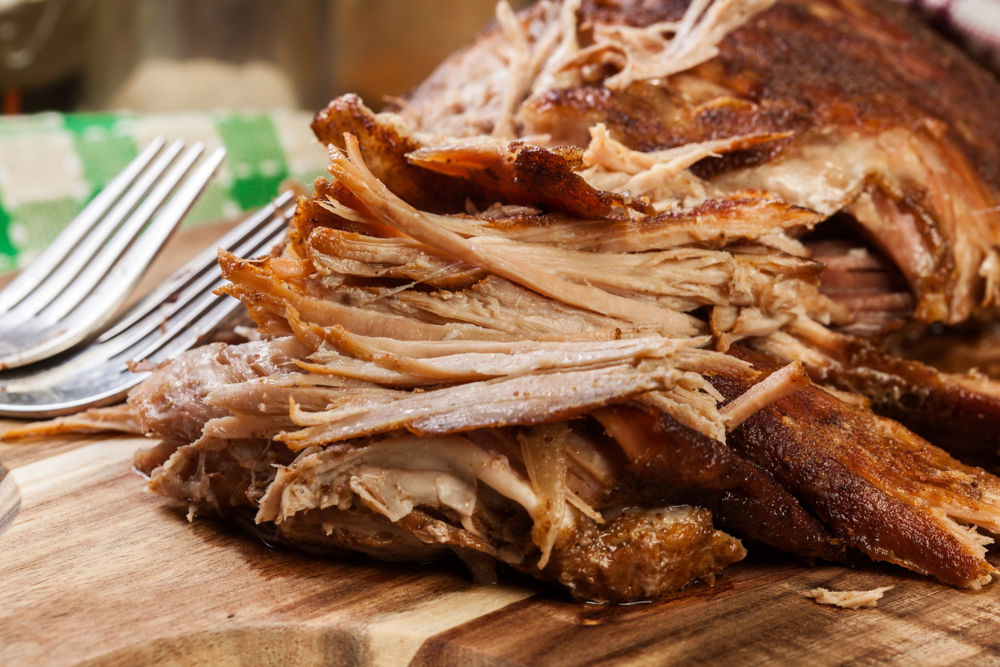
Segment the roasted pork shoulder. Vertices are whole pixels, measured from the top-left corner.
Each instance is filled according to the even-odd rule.
[[[273,540],[325,552],[349,551],[380,559],[421,561],[454,553],[482,580],[492,580],[497,562],[564,587],[578,599],[623,602],[661,597],[716,575],[758,543],[811,559],[853,563],[865,558],[897,564],[954,586],[977,589],[997,574],[985,554],[1000,526],[1000,480],[983,468],[996,468],[1000,386],[981,372],[937,369],[902,353],[946,330],[988,328],[1000,295],[1000,128],[991,117],[1000,82],[900,8],[877,0],[565,0],[540,3],[517,15],[502,1],[494,24],[390,109],[376,114],[354,95],[338,97],[314,119],[313,132],[330,150],[329,172],[299,204],[284,245],[262,259],[219,254],[228,294],[244,302],[260,340],[195,349],[158,369],[119,406],[9,432],[8,436],[112,427],[146,434],[160,443],[136,458],[154,491],[185,501],[192,512],[228,516]]]

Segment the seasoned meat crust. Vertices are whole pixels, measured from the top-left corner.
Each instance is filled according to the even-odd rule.
[[[956,144],[983,181],[996,192],[1000,189],[1000,127],[979,110],[995,105],[997,80],[993,73],[971,65],[970,56],[943,39],[914,14],[890,3],[837,0],[781,1],[732,32],[720,45],[720,56],[692,70],[689,75],[711,81],[732,92],[736,98],[752,101],[757,108],[736,105],[691,109],[688,117],[673,118],[669,126],[660,119],[621,129],[632,129],[640,143],[632,147],[648,150],[711,138],[758,132],[807,131],[832,126],[874,133],[899,126],[917,129],[930,119],[942,121],[927,130]],[[611,2],[586,0],[580,10],[588,18],[640,26],[681,18],[688,3],[683,0],[656,2],[617,0]],[[639,105],[629,116],[642,115]]]
[[[679,102],[653,85],[640,84],[627,91],[612,91],[598,86],[558,88],[542,92],[536,104],[566,127],[575,127],[574,116],[584,117],[577,144],[586,142],[586,128],[598,120],[606,123],[620,140],[636,150],[648,151],[719,137],[791,131],[797,134],[832,126],[874,133],[896,127],[920,128],[930,120],[940,121],[925,129],[956,144],[987,187],[1000,192],[1000,128],[981,110],[992,108],[996,100],[997,75],[973,64],[968,55],[933,31],[920,17],[890,2],[837,0],[782,0],[740,26],[719,43],[719,56],[684,73],[682,77],[697,92],[690,80],[699,79],[720,86],[700,94],[712,104]],[[584,0],[579,10],[580,22],[596,21],[640,27],[682,18],[689,0]],[[402,114],[419,128],[421,117],[434,117],[422,108],[441,100],[438,77],[457,73],[452,67],[495,47],[495,27],[445,65],[408,99]],[[749,155],[723,157],[735,167]]]
[[[992,504],[1000,490],[997,479],[979,469],[965,466],[896,423],[844,403],[818,387],[807,387],[762,409],[732,432],[728,441],[735,451],[771,473],[843,541],[874,558],[900,564],[954,585],[977,588],[990,580],[995,570],[984,558],[983,545],[970,537],[962,524],[984,504]],[[741,394],[741,387],[731,377],[715,377],[714,384],[726,395],[732,397]],[[767,358],[746,350],[734,350],[764,372],[774,369]]]
[[[591,53],[579,77],[528,94],[515,115],[521,136],[546,137],[551,144],[587,146],[591,128],[601,122],[615,139],[632,150],[647,152],[727,137],[766,136],[774,139],[699,161],[691,170],[724,192],[747,187],[775,192],[787,201],[831,214],[839,210],[856,219],[865,238],[900,269],[916,300],[901,304],[906,316],[873,317],[868,333],[900,327],[911,313],[919,321],[955,324],[997,301],[1000,231],[1000,132],[989,113],[997,96],[998,80],[902,9],[886,2],[780,1],[738,26],[718,44],[718,56],[664,80],[638,80],[621,89],[602,84],[594,69],[606,73],[617,61],[586,50],[603,25],[626,25],[654,42],[664,21],[677,21],[689,3],[677,2],[583,2],[578,11],[579,61]],[[494,131],[503,122],[503,107],[486,104],[486,110],[466,111],[452,83],[465,80],[463,73],[504,47],[503,30],[496,28],[446,63],[408,99],[401,116],[420,131],[456,135]],[[502,80],[479,85],[487,101],[508,83]],[[524,18],[530,32],[544,21],[541,8]],[[441,107],[456,110],[451,115],[437,112]]]

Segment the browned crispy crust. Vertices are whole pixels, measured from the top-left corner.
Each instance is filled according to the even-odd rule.
[[[370,169],[392,191],[413,206],[426,210],[445,212],[464,211],[469,201],[484,207],[499,201],[515,204],[534,205],[583,217],[604,217],[627,206],[647,213],[651,211],[648,205],[616,194],[595,189],[573,170],[579,166],[579,156],[573,148],[549,150],[516,141],[499,154],[457,147],[426,150],[410,135],[367,108],[356,95],[345,95],[335,99],[315,117],[312,128],[320,142],[343,148],[343,134],[348,131],[357,138]]]
[[[485,201],[503,201],[514,204],[538,205],[547,210],[564,212],[582,217],[607,217],[626,206],[647,213],[653,212],[651,206],[618,194],[595,189],[573,170],[579,167],[579,152],[569,147],[547,149],[514,141],[503,154],[493,154],[472,148],[456,147],[413,151],[407,156],[410,163],[435,172],[451,174],[466,181],[479,198]]]
[[[836,161],[847,151],[858,150],[842,167],[854,162],[859,169],[851,190],[838,193],[842,201],[822,201],[821,205],[842,207],[859,221],[872,242],[901,268],[914,296],[911,320],[955,324],[998,300],[992,255],[1000,245],[1000,219],[994,209],[1000,198],[1000,129],[985,110],[994,107],[998,80],[904,9],[882,0],[781,0],[725,37],[716,58],[663,80],[635,81],[622,90],[608,89],[595,79],[529,94],[515,118],[525,136],[548,135],[551,144],[586,146],[591,126],[602,122],[613,137],[634,150],[648,151],[701,141],[739,136],[783,137],[698,161],[691,171],[724,187],[780,187],[781,179],[768,170],[795,159],[822,172],[825,153]],[[435,132],[434,119],[471,62],[500,48],[503,32],[495,28],[448,61],[408,99],[402,113],[416,123],[424,114],[432,119],[424,130]],[[596,22],[645,26],[682,17],[689,0],[587,0],[580,8],[577,39],[586,48]],[[474,134],[485,116],[473,114],[468,126],[444,124],[448,130]],[[782,195],[804,205],[810,196],[794,188]],[[865,162],[864,151],[874,151],[887,161],[885,165]],[[542,21],[537,8],[521,15],[526,24]]]
[[[768,473],[735,453],[725,445],[680,424],[662,413],[655,415],[641,409],[623,406],[611,406],[600,410],[595,416],[607,426],[614,422],[616,436],[626,429],[628,437],[618,440],[629,458],[628,472],[634,476],[644,497],[653,502],[680,499],[711,508],[718,524],[737,534],[801,556],[820,558],[831,561],[845,560],[844,549],[837,539]]]
[[[928,119],[949,120],[927,129],[956,145],[977,171],[980,178],[996,190],[1000,190],[1000,126],[981,109],[995,107],[996,76],[974,65],[966,54],[937,35],[914,14],[887,2],[861,2],[854,0],[783,0],[735,31],[720,44],[721,55],[693,70],[692,75],[715,82],[733,92],[732,102],[688,107],[664,119],[664,99],[641,83],[620,96],[603,89],[570,89],[553,92],[549,102],[581,115],[599,116],[625,142],[642,151],[695,140],[760,132],[797,132],[832,126],[872,133],[893,127],[922,128]],[[643,26],[680,17],[689,3],[685,0],[650,2],[642,0],[587,0],[581,10],[585,16]]]
[[[940,525],[928,509],[946,495],[974,505],[982,496],[992,477],[983,471],[965,466],[909,431],[862,408],[846,404],[816,386],[808,386],[760,410],[729,435],[728,444],[739,454],[765,469],[851,547],[857,548],[873,559],[895,563],[953,585],[976,587],[995,572],[992,566]],[[745,379],[716,376],[711,381],[729,399],[746,389]],[[734,353],[753,362],[765,374],[775,366],[764,356],[745,349],[734,348]]]
[[[356,95],[344,95],[333,100],[328,107],[317,113],[312,124],[312,131],[323,144],[343,147],[343,133],[350,132],[356,136],[365,154],[369,166],[390,189],[413,206],[428,210],[462,210],[468,195],[462,182],[427,170],[416,168],[408,164],[404,155],[421,147],[411,136],[384,122],[380,122]]]
[[[570,538],[557,545],[549,565],[541,574],[568,588],[575,597],[597,601],[626,602],[662,597],[664,593],[679,591],[697,578],[712,577],[728,565],[744,559],[746,552],[739,540],[713,528],[710,511],[690,508],[690,520],[661,525],[647,512],[626,512],[600,527],[590,522],[582,523]]]
[[[967,462],[995,470],[1000,442],[1000,398],[996,384],[971,376],[950,375],[918,361],[902,359],[882,352],[868,341],[848,336],[831,336],[822,349],[837,361],[834,367],[816,370],[818,378],[842,389],[867,396],[876,412],[900,422],[936,445]]]

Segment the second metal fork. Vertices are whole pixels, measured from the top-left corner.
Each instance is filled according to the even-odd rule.
[[[243,305],[231,296],[213,294],[212,290],[224,283],[216,259],[217,247],[222,247],[241,257],[251,257],[266,253],[283,238],[294,207],[294,196],[287,192],[196,257],[133,307],[111,328],[85,348],[29,367],[0,372],[0,416],[40,418],[67,414],[89,407],[111,403],[122,399],[129,389],[149,374],[129,370],[133,362],[162,362],[193,346]]]
[[[0,369],[26,365],[66,350],[99,331],[111,318],[212,177],[225,155],[220,147],[195,168],[204,147],[199,143],[182,154],[183,142],[179,140],[163,150],[164,141],[157,139],[148,147],[86,207],[32,264],[23,270],[0,294]]]

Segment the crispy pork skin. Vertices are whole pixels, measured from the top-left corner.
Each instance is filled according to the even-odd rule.
[[[627,510],[601,527],[589,524],[558,541],[549,566],[542,572],[567,588],[576,597],[590,600],[620,602],[658,598],[681,589],[693,580],[707,577],[744,558],[746,551],[737,539],[713,528],[708,510],[686,506],[642,510]]]
[[[680,424],[666,416],[622,406],[599,409],[594,416],[622,448],[629,460],[629,468],[646,499],[697,499],[697,504],[712,508],[720,525],[737,534],[801,556],[836,561],[845,559],[843,547],[836,538],[766,471],[740,456],[724,444]]]
[[[994,567],[985,560],[985,545],[993,540],[968,528],[969,522],[995,534],[1000,528],[1000,482],[981,469],[965,466],[895,422],[845,403],[818,387],[809,386],[760,410],[730,434],[729,441],[734,450],[771,473],[847,543],[875,559],[896,563],[954,585],[978,589],[995,575]],[[737,396],[745,388],[731,377],[718,376],[713,381],[727,397]],[[765,374],[775,368],[766,357],[744,350],[737,350]]]
[[[786,359],[794,348],[802,350],[809,345],[810,372],[817,380],[866,397],[876,412],[900,422],[917,433],[961,459],[989,469],[996,469],[1000,443],[996,435],[1000,430],[1000,385],[978,372],[946,373],[915,360],[903,359],[881,351],[869,340],[845,335],[801,321],[794,328],[798,336],[795,341],[771,342],[760,346]]]

